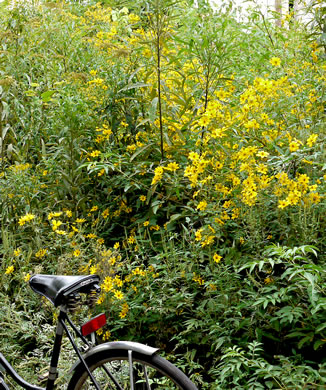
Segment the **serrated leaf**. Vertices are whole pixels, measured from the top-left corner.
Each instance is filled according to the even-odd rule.
[[[315,278],[311,273],[305,272],[303,274],[304,278],[305,278],[310,282],[312,287],[314,287],[315,283]]]

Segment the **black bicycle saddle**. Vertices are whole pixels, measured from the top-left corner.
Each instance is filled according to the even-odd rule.
[[[67,296],[72,293],[77,292],[87,292],[99,282],[99,276],[95,275],[77,276],[48,275],[36,274],[31,277],[29,282],[32,289],[37,293],[44,296],[52,302],[56,307],[62,304]],[[96,286],[97,290],[100,287]]]

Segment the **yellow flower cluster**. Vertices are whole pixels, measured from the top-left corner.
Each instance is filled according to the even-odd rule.
[[[30,213],[25,214],[24,216],[20,217],[18,222],[20,226],[26,225],[24,224],[27,222],[29,222],[35,218],[35,215]]]
[[[163,146],[165,157],[154,170],[150,185],[179,185],[182,193],[189,193],[189,204],[203,216],[203,226],[194,233],[196,243],[203,247],[214,244],[221,230],[236,220],[246,220],[252,211],[264,206],[270,210],[274,209],[280,214],[285,209],[314,206],[321,202],[323,194],[320,188],[321,174],[314,169],[317,165],[309,148],[316,148],[322,144],[323,138],[319,132],[323,107],[320,89],[312,84],[325,85],[324,70],[318,64],[318,45],[311,45],[311,58],[303,63],[288,62],[274,54],[267,65],[268,70],[256,77],[253,72],[246,80],[234,74],[216,74],[217,86],[209,91],[206,99],[196,97],[193,92],[205,79],[207,72],[204,63],[197,58],[183,59],[178,62],[170,62],[169,58],[175,56],[180,48],[176,43],[170,46],[167,41],[162,43],[162,75],[163,125],[166,138]],[[85,15],[77,18],[84,31],[92,32],[86,39],[100,54],[107,63],[129,72],[132,64],[146,64],[153,55],[152,47],[144,42],[151,42],[151,34],[147,26],[138,26],[139,18],[127,9],[114,10],[99,4],[88,9]],[[94,139],[96,150],[90,149],[87,157],[91,160],[105,155],[107,146],[117,141],[119,146],[124,145],[124,158],[137,161],[137,150],[141,156],[147,145],[158,144],[157,130],[160,124],[157,117],[151,127],[141,115],[137,118],[136,133],[132,132],[123,114],[113,136],[111,126],[106,122],[96,128]],[[103,107],[105,74],[100,67],[95,67],[87,75],[84,87],[85,94],[98,108]],[[155,72],[147,72],[140,66],[136,77],[150,87],[135,88],[135,93],[144,105],[152,101],[157,82]],[[101,212],[103,219],[120,217],[122,213],[130,214],[134,211],[124,198],[114,199],[115,206]],[[129,236],[122,245],[133,244],[133,251],[138,247],[135,232],[128,232]],[[120,101],[123,113],[135,108],[123,96]],[[147,216],[143,225],[151,231],[160,230],[158,225],[152,225]],[[137,167],[137,175],[142,176],[150,172],[146,166]],[[136,208],[140,202],[150,203],[150,196],[140,195]],[[102,169],[96,172],[100,178],[106,171]],[[166,26],[166,31],[172,31],[173,26]],[[136,222],[136,217],[131,215],[131,222]],[[142,188],[143,193],[149,189]]]

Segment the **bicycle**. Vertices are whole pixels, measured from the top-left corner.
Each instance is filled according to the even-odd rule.
[[[77,276],[57,276],[36,274],[30,278],[30,287],[37,293],[45,297],[56,307],[60,309],[56,328],[56,332],[46,384],[45,388],[34,385],[24,380],[15,370],[0,352],[0,390],[11,390],[5,380],[3,371],[10,375],[17,384],[28,390],[54,390],[58,372],[57,368],[63,336],[65,332],[79,359],[72,366],[72,374],[66,390],[82,390],[91,389],[102,390],[106,389],[119,390],[171,390],[175,389],[188,390],[199,390],[188,377],[176,367],[165,359],[158,355],[158,349],[137,342],[123,341],[108,342],[96,345],[94,333],[106,324],[105,314],[98,315],[82,325],[79,330],[67,314],[72,312],[80,305],[87,305],[91,307],[96,302],[100,290],[99,283],[100,279],[97,275]],[[84,345],[84,349],[78,346],[67,323]],[[85,296],[87,298],[82,301],[81,296]]]

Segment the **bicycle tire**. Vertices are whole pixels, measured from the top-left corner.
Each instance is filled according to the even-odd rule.
[[[156,354],[152,355],[147,355],[137,352],[132,352],[132,356],[134,375],[134,390],[198,390],[191,380],[180,370],[168,361]],[[101,389],[120,390],[131,390],[129,375],[128,350],[104,350],[89,356],[86,360],[89,368],[92,373],[99,382]],[[84,366],[80,362],[74,372],[68,386],[68,390],[80,390],[95,389]],[[105,368],[109,370],[120,386],[115,385],[104,370]],[[145,372],[147,372],[147,379],[145,373]]]

